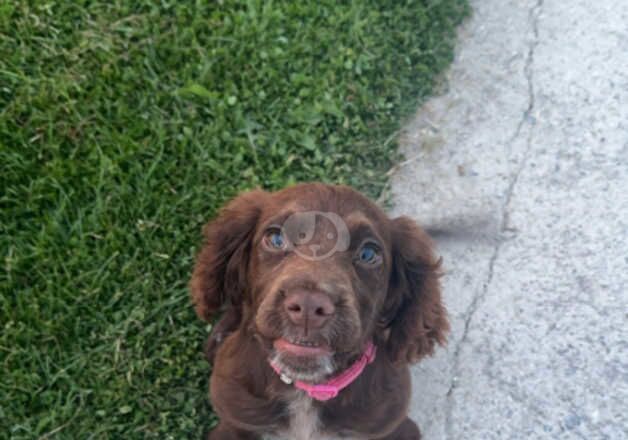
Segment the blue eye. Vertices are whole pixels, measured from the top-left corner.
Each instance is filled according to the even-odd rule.
[[[378,252],[375,246],[367,244],[360,249],[359,254],[359,259],[361,263],[365,263],[370,264],[377,262]]]
[[[267,234],[266,239],[267,243],[272,247],[277,249],[281,249],[285,247],[285,240],[280,230],[270,230]]]

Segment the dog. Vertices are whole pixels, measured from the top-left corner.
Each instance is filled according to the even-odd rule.
[[[435,256],[429,235],[408,217],[389,218],[377,205],[351,187],[307,182],[275,192],[256,190],[244,193],[229,202],[204,229],[205,242],[197,257],[189,287],[197,315],[208,322],[221,315],[208,338],[207,357],[214,364],[210,380],[210,400],[220,420],[207,437],[212,440],[257,439],[323,440],[328,439],[420,439],[420,430],[407,416],[411,389],[409,365],[434,352],[435,345],[445,343],[449,325],[440,290],[441,260]]]

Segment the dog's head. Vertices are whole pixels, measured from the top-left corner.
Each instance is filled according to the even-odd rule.
[[[294,379],[316,382],[343,368],[360,354],[370,339],[379,345],[380,355],[388,355],[393,362],[413,362],[433,351],[435,343],[444,343],[448,325],[439,287],[439,261],[435,258],[429,238],[413,221],[405,217],[390,219],[371,201],[349,187],[318,184],[302,184],[272,193],[257,190],[245,193],[231,201],[205,229],[206,242],[198,256],[191,283],[192,296],[198,315],[207,321],[227,304],[238,309],[242,318],[240,328],[256,336],[268,351],[269,357]]]

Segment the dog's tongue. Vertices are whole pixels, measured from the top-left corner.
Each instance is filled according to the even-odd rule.
[[[277,351],[289,353],[295,356],[305,357],[309,357],[329,355],[330,351],[324,347],[312,347],[304,346],[293,344],[282,338],[281,338],[274,341],[273,345]]]

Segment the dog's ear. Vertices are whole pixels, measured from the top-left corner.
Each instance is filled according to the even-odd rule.
[[[255,227],[268,194],[258,189],[242,194],[231,201],[219,212],[218,216],[204,227],[205,242],[196,259],[195,266],[190,283],[191,294],[196,312],[200,318],[209,321],[215,313],[224,307],[231,306],[240,307],[246,290],[246,279],[252,238],[255,231]]]
[[[436,343],[444,345],[449,327],[446,311],[442,303],[439,279],[441,260],[436,258],[432,250],[433,246],[429,237],[414,221],[406,217],[400,217],[392,220],[393,241],[392,252],[392,268],[389,285],[389,290],[383,318],[390,331],[387,341],[388,351],[392,361],[414,363],[424,356],[432,354]]]

